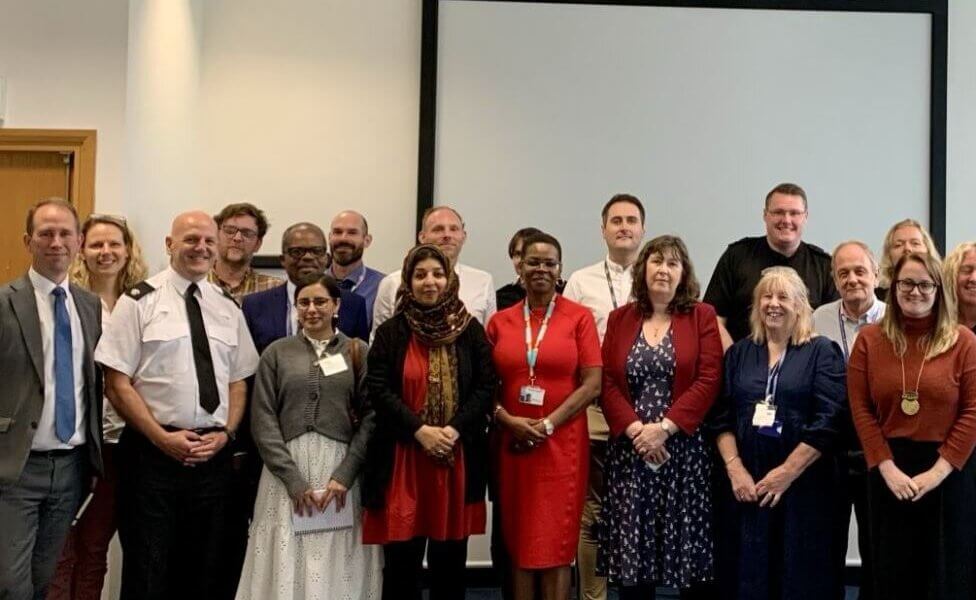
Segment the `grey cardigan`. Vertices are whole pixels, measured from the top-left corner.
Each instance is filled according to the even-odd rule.
[[[296,497],[308,489],[309,485],[292,458],[285,443],[307,432],[315,432],[348,445],[348,453],[330,476],[348,488],[352,486],[362,466],[368,440],[374,427],[374,417],[366,402],[358,402],[363,396],[367,349],[365,342],[350,339],[339,331],[326,347],[325,355],[342,353],[348,366],[345,371],[325,377],[318,364],[318,358],[310,342],[301,334],[280,339],[268,346],[262,355],[256,375],[251,411],[251,428],[253,438],[264,463],[272,473],[282,481],[291,497]],[[360,344],[360,358],[362,365],[358,381],[354,381],[354,368],[349,349],[352,343]],[[361,407],[359,428],[354,430],[350,415],[350,405]]]

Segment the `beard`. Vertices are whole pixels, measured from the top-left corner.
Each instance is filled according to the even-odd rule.
[[[362,257],[365,249],[362,246],[356,247],[349,244],[341,244],[333,248],[332,256],[335,263],[344,267],[359,261]],[[337,250],[342,250],[342,252],[337,252]]]

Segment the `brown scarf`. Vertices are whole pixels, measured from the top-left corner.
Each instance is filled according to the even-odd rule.
[[[454,342],[470,323],[471,317],[458,295],[459,285],[458,277],[450,267],[450,262],[435,245],[420,245],[411,250],[405,259],[401,273],[402,280],[397,296],[397,312],[403,312],[410,328],[419,341],[428,346],[428,384],[424,407],[420,415],[424,424],[441,427],[447,425],[454,416],[458,401],[458,387],[457,380],[458,366],[457,353]],[[415,267],[421,260],[432,258],[440,262],[448,276],[448,285],[433,306],[425,306],[417,302],[412,292],[411,282]]]

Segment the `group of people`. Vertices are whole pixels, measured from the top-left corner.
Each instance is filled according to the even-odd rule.
[[[464,598],[468,537],[485,533],[492,499],[492,559],[506,599],[567,599],[575,561],[581,599],[605,599],[610,585],[624,598],[653,599],[657,586],[676,588],[683,599],[842,599],[851,508],[858,522],[862,598],[976,598],[976,464],[976,243],[961,244],[943,262],[924,227],[912,219],[896,223],[886,236],[879,265],[866,242],[847,240],[830,254],[801,239],[809,207],[802,187],[782,183],[767,194],[763,211],[766,233],[729,244],[703,294],[688,249],[678,236],[662,235],[644,243],[645,211],[638,197],[612,196],[600,213],[607,256],[563,279],[561,241],[535,227],[516,231],[508,248],[516,278],[496,291],[491,275],[459,262],[467,231],[459,212],[445,205],[429,209],[401,270],[385,275],[363,264],[371,240],[366,219],[354,210],[337,214],[326,232],[313,223],[293,223],[281,236],[282,281],[250,267],[270,226],[262,210],[248,203],[231,204],[213,217],[197,210],[176,216],[166,243],[170,267],[151,277],[125,218],[92,213],[81,223],[72,205],[60,199],[42,199],[27,213],[24,242],[33,259],[28,273],[0,288],[0,373],[8,386],[0,405],[0,598],[98,598],[103,584],[108,544],[117,530],[122,544],[122,598],[421,598],[425,556],[432,600]],[[339,524],[297,530],[299,521],[331,512]]]

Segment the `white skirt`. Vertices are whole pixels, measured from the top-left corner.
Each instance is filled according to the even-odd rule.
[[[265,467],[261,474],[250,531],[246,557],[236,596],[237,600],[368,600],[380,598],[382,584],[382,550],[380,546],[362,544],[360,493],[358,483],[351,488],[346,499],[356,510],[354,525],[351,529],[295,535],[292,528],[293,503],[282,482]],[[346,455],[347,445],[311,431],[290,441],[286,445],[300,471],[314,489],[325,488],[332,473]]]

